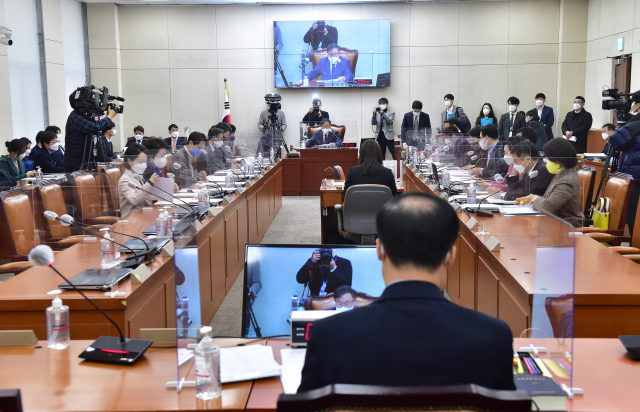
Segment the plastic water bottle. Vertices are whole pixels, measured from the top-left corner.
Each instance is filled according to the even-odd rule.
[[[164,213],[165,227],[165,236],[168,237],[172,238],[173,236],[173,220],[171,214],[170,215],[166,209],[165,209]]]
[[[162,210],[161,210],[159,215],[157,219],[156,220],[156,237],[159,238],[165,237],[165,223],[164,214]]]
[[[225,187],[229,189],[235,189],[235,176],[233,172],[228,172],[226,176],[225,177]]]
[[[102,239],[100,241],[101,265],[102,269],[109,269],[114,267],[117,263],[116,256],[115,245],[111,239],[107,227],[100,230],[105,232]]]
[[[200,213],[202,213],[206,212],[210,205],[209,197],[209,193],[206,189],[204,185],[203,185],[201,189],[198,193],[198,209]]]
[[[298,309],[298,291],[296,291],[292,298],[292,311],[297,311]]]
[[[271,164],[275,164],[275,151],[273,147],[271,147],[269,154],[269,160]]]
[[[476,192],[475,184],[471,183],[467,189],[467,204],[475,204],[477,203]]]
[[[301,139],[300,142],[300,148],[305,148],[306,146],[306,141],[305,139]]]
[[[183,324],[182,329],[181,336],[186,337],[188,336],[189,314],[189,300],[186,294],[182,293],[182,300],[181,304],[182,310],[182,314]]]
[[[442,182],[444,187],[447,188],[449,188],[450,184],[450,175],[449,171],[445,169],[443,172],[443,178]]]
[[[260,153],[258,154],[257,163],[260,168],[264,167],[263,166],[263,163],[264,161],[262,153]]]
[[[203,337],[195,351],[194,350],[195,360],[196,394],[196,398],[202,400],[208,400],[215,399],[221,396],[220,361],[220,347],[213,345],[211,337],[212,327],[206,326],[199,329]]]

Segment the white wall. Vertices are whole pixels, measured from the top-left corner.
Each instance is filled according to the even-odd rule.
[[[614,61],[608,57],[632,54],[632,71],[630,88],[632,92],[640,89],[640,0],[590,0],[588,12],[587,47],[587,57],[585,87],[585,98],[596,106],[592,110],[594,128],[599,128],[605,123],[610,122],[613,118],[613,111],[602,111],[600,102],[603,98],[601,94],[603,85],[613,87],[614,71]],[[617,40],[620,36],[624,38],[624,51],[617,51]]]
[[[267,93],[281,93],[290,128],[285,135],[289,143],[295,143],[299,136],[296,124],[309,108],[312,94],[320,93],[324,107],[335,121],[358,122],[358,137],[371,135],[370,114],[379,97],[387,97],[398,116],[409,110],[412,100],[419,99],[434,123],[442,110],[444,93],[454,93],[457,102],[475,119],[483,102],[491,102],[498,115],[506,111],[506,99],[513,94],[522,100],[522,109],[533,109],[535,93],[540,92],[547,94],[547,103],[564,117],[574,96],[584,91],[584,78],[587,0],[520,0],[499,2],[392,3],[329,5],[207,6],[88,6],[92,74],[120,86],[128,105],[123,117],[126,136],[131,135],[134,125],[143,124],[148,135],[166,136],[168,123],[203,131],[222,118],[225,77],[230,88],[232,121],[242,133],[255,133],[258,115],[265,107],[263,96]],[[272,20],[310,20],[391,18],[391,88],[326,90],[316,89],[290,90],[273,88],[273,49]],[[110,20],[117,24],[119,44],[111,44],[92,26],[107,9]]]
[[[78,87],[84,85],[86,79],[85,68],[85,54],[83,32],[82,6],[78,0],[60,0],[61,15],[64,16],[64,23],[62,28],[64,60],[65,88],[65,96],[69,95]],[[67,114],[72,111],[70,106],[66,103]],[[58,126],[63,128],[63,124]]]

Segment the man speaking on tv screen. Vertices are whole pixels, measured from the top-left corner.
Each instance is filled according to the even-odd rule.
[[[336,44],[331,44],[327,49],[328,53],[327,57],[321,59],[318,63],[315,68],[305,75],[307,79],[312,80],[316,79],[320,76],[322,76],[322,81],[334,80],[340,82],[348,82],[353,80],[354,76],[351,70],[349,59],[344,59],[339,56],[340,50],[340,46]],[[303,80],[299,80],[295,85],[300,86],[303,82]]]

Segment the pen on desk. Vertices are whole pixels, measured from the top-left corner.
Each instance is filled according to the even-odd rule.
[[[518,356],[516,359],[518,366],[518,372],[519,374],[523,374],[524,373],[524,369],[522,365],[521,359]]]
[[[528,357],[523,357],[523,359],[528,369],[531,374],[538,374],[537,371],[533,365],[531,359],[527,358]]]

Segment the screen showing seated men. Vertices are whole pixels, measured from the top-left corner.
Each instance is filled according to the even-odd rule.
[[[274,39],[274,71],[276,88],[296,87],[385,87],[390,86],[390,20],[320,20],[298,21],[273,21]]]
[[[375,246],[323,245],[319,246],[309,245],[286,246],[282,245],[247,245],[246,250],[244,287],[242,335],[246,337],[256,337],[258,327],[262,336],[289,335],[291,330],[290,319],[293,310],[355,310],[372,302],[380,296],[385,287],[382,275],[381,264],[377,257]],[[354,292],[357,299],[351,299]]]

